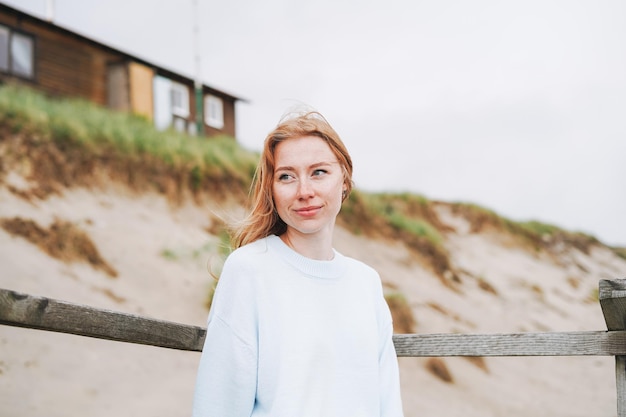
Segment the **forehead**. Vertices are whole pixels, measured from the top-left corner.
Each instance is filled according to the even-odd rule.
[[[275,149],[275,165],[277,169],[283,167],[290,167],[309,166],[314,164],[326,162],[327,163],[338,162],[337,158],[333,152],[329,144],[321,138],[316,136],[306,136],[302,137],[289,139],[278,144]]]

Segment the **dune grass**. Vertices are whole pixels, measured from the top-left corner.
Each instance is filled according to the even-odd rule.
[[[426,239],[435,246],[440,246],[443,241],[441,235],[437,229],[428,219],[428,215],[431,211],[430,205],[431,203],[428,199],[420,195],[405,193],[394,194],[392,193],[375,193],[365,195],[365,200],[366,204],[374,214],[383,218],[395,229],[400,231],[404,231],[414,236]]]
[[[536,250],[540,250],[554,245],[558,242],[567,242],[569,245],[587,253],[592,245],[600,243],[594,236],[578,231],[569,231],[555,225],[535,220],[523,221],[514,221],[502,216],[491,210],[473,203],[464,203],[458,202],[451,205],[453,212],[464,216],[470,223],[472,233],[477,233],[489,228],[501,231],[504,231],[526,243],[531,245]]]
[[[71,98],[50,98],[34,90],[9,84],[0,87],[0,123],[9,126],[13,132],[33,132],[42,138],[54,141],[58,146],[79,146],[85,152],[96,156],[113,151],[120,158],[140,158],[149,156],[176,170],[188,172],[194,184],[198,185],[203,177],[221,177],[225,174],[243,183],[249,183],[258,159],[258,155],[241,147],[233,138],[225,136],[207,138],[190,136],[170,130],[158,131],[149,120],[143,117],[124,112],[115,112],[84,100]]]

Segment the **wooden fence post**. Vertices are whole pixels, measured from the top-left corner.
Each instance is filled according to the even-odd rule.
[[[599,285],[599,299],[607,327],[609,331],[622,330],[626,330],[626,279],[618,279],[616,280],[600,280]],[[626,356],[618,355],[615,358],[617,401],[617,417],[626,417]]]

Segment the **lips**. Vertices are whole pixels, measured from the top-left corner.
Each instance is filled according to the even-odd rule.
[[[309,206],[304,208],[296,209],[295,212],[299,215],[305,217],[309,217],[313,216],[318,213],[321,208],[321,206]]]

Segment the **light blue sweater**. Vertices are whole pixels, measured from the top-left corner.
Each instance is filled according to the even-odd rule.
[[[217,286],[208,320],[206,339],[198,371],[193,408],[193,417],[402,417],[397,359],[392,341],[392,323],[389,309],[384,299],[380,277],[373,269],[360,262],[336,253],[332,261],[317,261],[299,255],[274,235],[235,250],[227,259]]]

